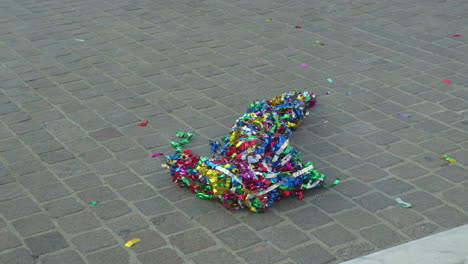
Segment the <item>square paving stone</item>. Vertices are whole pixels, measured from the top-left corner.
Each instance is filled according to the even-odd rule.
[[[111,201],[103,203],[99,203],[98,206],[94,206],[93,209],[94,213],[100,218],[104,220],[108,220],[114,218],[125,215],[131,212],[131,209],[127,206],[125,202],[120,200],[113,200],[115,201]]]
[[[58,219],[58,223],[63,230],[68,233],[77,233],[88,230],[100,227],[101,225],[96,217],[91,213],[87,211],[83,211],[76,214],[66,216]]]
[[[144,215],[149,216],[165,213],[175,210],[175,207],[170,204],[167,200],[162,197],[157,197],[138,202],[135,203],[135,205]]]
[[[23,196],[25,196],[25,193],[20,185],[16,183],[12,183],[8,184],[0,185],[0,202],[2,202],[10,200]]]
[[[96,201],[100,203],[112,200],[116,198],[116,196],[113,191],[109,188],[104,186],[101,186],[94,188],[83,191],[79,193],[78,192],[78,197],[88,204],[94,201]]]
[[[220,209],[205,213],[195,217],[195,220],[199,222],[200,224],[204,226],[212,232],[217,232],[228,228],[237,225],[239,222],[234,215],[229,212],[226,212],[225,208],[220,208]],[[175,218],[178,216],[176,215],[170,217]],[[184,220],[188,222],[188,218],[187,220],[184,216]],[[180,223],[181,225],[186,223]],[[154,224],[154,219],[153,222]]]
[[[0,203],[0,211],[4,217],[8,220],[10,220],[25,216],[31,214],[38,212],[40,212],[40,210],[38,206],[34,201],[29,198],[23,198],[15,200],[11,201],[5,202]]]
[[[423,214],[437,224],[443,227],[448,228],[453,228],[465,224],[468,220],[468,216],[462,212],[458,210],[453,207],[447,205],[434,209],[428,211]]]
[[[57,251],[64,248],[68,248],[68,245],[64,238],[60,233],[56,232],[52,232],[24,239],[26,244],[31,251],[33,256],[40,256],[49,253]]]
[[[439,230],[439,226],[435,224],[431,223],[419,223],[414,225],[406,227],[401,231],[403,232],[411,238],[413,239],[417,239],[425,237],[430,235],[433,234]]]
[[[265,243],[261,243],[253,247],[243,250],[237,254],[244,259],[247,263],[252,264],[263,264],[276,263],[286,258],[286,256],[269,244]]]
[[[141,254],[140,253],[137,257],[139,261],[143,264],[153,264],[157,262],[159,264],[181,264],[186,263],[180,257],[175,250],[168,248],[163,248],[165,249],[161,249]],[[208,263],[210,262],[206,262],[204,263]]]
[[[381,153],[366,160],[366,162],[377,166],[381,168],[385,168],[399,163],[402,161],[401,159],[395,156],[388,153]]]
[[[195,264],[218,264],[221,260],[223,264],[235,264],[240,263],[239,260],[235,256],[228,252],[224,249],[214,249],[216,250],[211,250],[203,252],[192,258]]]
[[[302,229],[307,229],[316,228],[323,225],[333,222],[333,219],[328,216],[320,211],[316,207],[312,206],[308,206],[287,214],[291,221],[295,224]]]
[[[21,245],[22,244],[14,234],[10,232],[6,232],[6,231],[0,233],[0,250],[2,251],[8,249],[17,247]]]
[[[362,164],[362,160],[355,157],[346,153],[341,153],[339,154],[333,155],[327,158],[327,161],[339,168],[342,169],[347,169],[355,167],[361,164]]]
[[[88,253],[94,251],[117,244],[117,242],[107,230],[95,230],[75,237],[71,240],[78,250],[84,253]]]
[[[381,224],[374,226],[360,231],[361,236],[362,236],[378,248],[386,248],[391,246],[403,242],[404,238],[396,232],[391,229],[388,226]]]
[[[156,192],[151,188],[146,185],[142,184],[138,184],[127,188],[121,189],[119,192],[125,199],[129,201],[140,200],[146,199],[153,196],[156,196]]]
[[[185,213],[190,217],[194,217],[207,213],[211,211],[218,210],[220,208],[218,203],[214,201],[204,200],[197,197],[193,197],[189,199],[188,199],[175,203],[175,206]]]
[[[251,230],[244,226],[240,226],[229,230],[218,233],[217,237],[222,241],[229,247],[234,250],[244,249],[245,248],[255,244],[261,242],[261,239]]]
[[[296,249],[292,251],[288,254],[290,258],[294,260],[298,264],[309,264],[312,259],[314,264],[324,264],[331,263],[336,258],[331,255],[328,251],[324,249],[317,244],[312,244],[307,246]]]
[[[327,213],[337,213],[346,209],[347,209],[351,208],[355,206],[355,204],[348,200],[342,197],[342,196],[335,192],[329,191],[330,192],[325,192],[322,194],[320,194],[320,199],[314,200],[312,200],[312,203]]]
[[[456,183],[459,183],[463,181],[468,180],[468,176],[467,171],[463,168],[457,165],[451,165],[438,169],[436,172],[437,175],[439,175],[444,178]]]
[[[97,149],[90,150],[82,153],[78,155],[84,162],[89,163],[94,163],[112,158],[112,156],[103,148],[95,148]]]
[[[68,197],[68,198],[58,200],[48,203],[44,205],[44,209],[46,210],[49,215],[49,216],[54,218],[63,216],[67,215],[80,211],[84,209],[84,207],[73,198],[72,197]]]
[[[42,186],[35,188],[33,188],[30,190],[34,197],[38,200],[42,202],[48,201],[54,199],[55,199],[69,195],[69,191],[65,188],[63,184],[59,183],[53,183],[51,184]]]
[[[444,192],[443,195],[447,201],[448,201],[458,206],[466,212],[468,212],[468,202],[467,204],[468,198],[468,189],[466,188],[457,187],[452,189],[451,189]]]
[[[425,219],[422,216],[415,212],[399,206],[394,206],[396,207],[389,208],[378,213],[378,214],[381,218],[385,219],[393,225],[398,228],[401,229],[408,226],[415,224]]]
[[[55,228],[55,225],[50,221],[49,217],[43,214],[38,214],[40,215],[29,216],[29,217],[18,220],[12,223],[15,228],[21,236],[29,236]]]
[[[350,198],[362,195],[372,190],[371,188],[357,180],[350,180],[342,182],[334,187],[334,188],[345,196]]]
[[[383,150],[375,145],[365,142],[363,143],[361,143],[348,147],[348,150],[353,153],[359,156],[364,158],[372,156],[377,154],[383,152]]]
[[[128,168],[120,161],[116,159],[106,159],[108,160],[92,164],[95,169],[96,174],[101,175],[109,175],[128,170]]]
[[[403,193],[408,191],[414,188],[413,186],[395,178],[389,178],[373,183],[372,185],[376,188],[389,195],[394,195]]]
[[[101,251],[88,255],[86,258],[89,264],[126,264],[130,263],[129,255],[125,249],[120,247],[114,247],[116,248],[107,249],[103,251]]]
[[[50,167],[51,171],[57,176],[61,178],[63,178],[75,176],[87,173],[91,172],[90,171],[89,167],[87,165],[76,159],[73,159],[55,164]]]
[[[311,233],[313,234],[316,238],[324,243],[330,247],[332,247],[346,243],[353,240],[357,239],[357,237],[350,232],[343,228],[341,225],[337,224],[332,224],[334,225],[327,226],[319,229]]]
[[[417,186],[423,190],[428,192],[430,193],[434,193],[442,191],[452,187],[454,185],[438,176],[432,175],[428,175],[430,176],[420,178],[412,182],[413,185]]]
[[[103,128],[89,133],[89,136],[94,139],[101,142],[120,137],[124,135],[119,131],[116,129],[112,127],[106,127],[108,128]]]
[[[128,215],[120,217],[114,220],[109,221],[107,224],[112,230],[114,233],[122,237],[123,237],[131,233],[133,233],[143,229],[145,229],[149,226],[146,220],[141,217],[140,215],[132,214],[133,215]]]
[[[383,131],[379,132],[378,132],[365,136],[364,138],[378,145],[387,145],[391,144],[400,140],[400,138],[390,133]]]
[[[141,181],[136,175],[129,171],[124,171],[104,178],[104,181],[112,187],[118,190],[137,183],[141,182]]]
[[[25,187],[28,188],[32,188],[50,184],[51,183],[57,182],[59,180],[48,170],[43,170],[45,171],[41,171],[24,175],[19,178],[20,183]]]
[[[364,164],[360,166],[352,169],[350,172],[352,176],[361,180],[365,182],[369,182],[382,179],[386,177],[388,173],[381,169],[373,165],[369,164]]]
[[[303,243],[311,239],[306,235],[299,229],[292,225],[288,224],[286,225],[277,226],[266,229],[260,232],[260,236],[267,242],[271,243],[281,249],[286,250]]]
[[[425,175],[430,172],[429,171],[418,166],[412,163],[405,163],[389,170],[392,173],[403,179],[411,179],[416,178],[423,175]]]
[[[11,252],[0,255],[0,263],[5,263],[26,264],[36,264],[36,259],[32,256],[31,255],[30,251],[24,248],[18,248]]]
[[[67,250],[54,255],[48,255],[43,258],[42,261],[43,264],[61,264],[65,263],[70,264],[86,264],[83,259],[80,255],[74,251],[71,251]]]
[[[426,210],[442,204],[442,201],[428,193],[420,191],[417,191],[404,195],[401,197],[403,201],[406,201],[412,204],[412,208],[417,211],[424,211]]]
[[[85,174],[74,177],[69,178],[65,180],[65,182],[72,190],[77,191],[78,191],[98,186],[98,185],[102,185],[102,183],[98,177],[94,174],[90,173],[86,174]]]
[[[205,232],[201,229],[197,229],[195,230],[187,231],[180,234],[174,235],[169,238],[172,245],[176,246],[180,250],[185,254],[191,253],[211,247],[216,244],[214,240]]]
[[[360,243],[356,242],[344,247],[344,248],[339,249],[335,252],[336,256],[344,260],[349,260],[354,259],[361,256],[366,255],[366,253],[370,252],[375,249],[374,248],[374,247],[367,243]]]
[[[392,200],[383,195],[383,194],[375,192],[366,195],[359,198],[354,199],[355,202],[359,204],[364,208],[374,213],[379,210],[381,210],[390,206],[394,204]]]
[[[137,254],[140,253],[155,249],[166,245],[166,243],[163,237],[158,233],[152,230],[144,230],[140,231],[136,232],[138,233],[127,234],[124,240],[127,241],[134,238],[138,238],[142,241],[132,246],[132,250],[136,252]]]
[[[354,230],[359,230],[372,225],[378,223],[378,219],[372,215],[360,209],[352,209],[354,210],[347,211],[335,216],[335,217],[339,222],[345,226]]]

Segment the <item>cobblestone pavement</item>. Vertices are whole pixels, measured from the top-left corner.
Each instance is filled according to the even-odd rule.
[[[354,1],[256,0],[136,0],[132,1],[78,0],[0,0],[0,263],[84,264],[273,263],[336,263],[468,223],[468,49],[467,0],[358,0]],[[305,88],[319,93],[319,103],[293,138],[293,144],[330,179],[341,178],[342,182],[334,188],[306,192],[304,200],[287,199],[278,203],[265,214],[251,214],[247,211],[228,211],[215,202],[197,199],[190,191],[174,186],[158,159],[148,157],[155,152],[173,153],[169,144],[178,130],[195,132],[195,136],[189,147],[199,154],[211,155],[206,141],[226,135],[229,127],[253,100],[270,98],[285,91]],[[411,209],[402,208],[393,200],[398,197],[414,205]],[[123,247],[126,240],[136,237],[143,239],[132,248]],[[441,156],[446,153],[459,161],[450,165]],[[147,127],[136,126],[143,119],[150,120]],[[408,119],[397,113],[411,114]],[[453,84],[441,82],[445,78]]]

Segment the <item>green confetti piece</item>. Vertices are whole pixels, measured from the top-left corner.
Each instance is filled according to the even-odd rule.
[[[92,200],[91,205],[96,206],[98,205],[98,202],[97,201],[93,201]]]
[[[340,181],[340,179],[339,178],[335,179],[336,180],[332,183],[332,187],[334,185],[337,185]]]
[[[401,206],[405,208],[409,208],[413,206],[409,203],[405,202],[400,198],[396,198],[395,201],[401,205]]]
[[[85,40],[81,39],[73,39],[76,41],[81,42],[85,42]]]
[[[329,78],[327,78],[327,80],[329,83],[333,83],[334,82],[333,79]]]

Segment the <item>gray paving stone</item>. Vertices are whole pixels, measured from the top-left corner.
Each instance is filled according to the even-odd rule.
[[[311,200],[313,204],[327,213],[331,213],[333,214],[351,208],[355,206],[355,204],[354,204],[337,193],[331,192],[325,192],[322,194],[320,194],[320,199],[315,200]]]
[[[118,243],[112,236],[111,233],[106,230],[96,230],[76,236],[71,241],[77,248],[80,251],[86,253],[92,252],[103,248],[112,246]]]
[[[74,251],[67,250],[54,255],[48,255],[43,258],[42,261],[43,264],[58,264],[62,263],[75,264],[85,264],[84,260],[83,259],[79,254]]]
[[[127,235],[138,231],[144,229],[148,227],[148,223],[140,216],[135,214],[131,214],[131,215],[122,216],[117,219],[109,221],[107,224],[111,230],[118,235],[122,237]]]
[[[103,128],[89,133],[89,136],[94,139],[98,141],[105,141],[119,137],[123,136],[123,134],[121,132],[114,128],[110,127],[106,128]]]
[[[40,215],[36,215],[25,218],[23,218],[12,223],[15,228],[21,236],[29,236],[55,228],[55,226],[45,214],[38,214]]]
[[[359,198],[355,198],[354,201],[359,204],[364,208],[374,213],[379,210],[381,210],[393,205],[393,201],[388,198],[382,194],[377,192],[373,192]]]
[[[135,203],[135,205],[144,215],[149,216],[165,213],[169,212],[175,209],[175,207],[168,202],[165,198],[158,196],[160,197],[157,197]]]
[[[361,243],[354,243],[347,246],[343,248],[337,250],[335,253],[337,256],[344,260],[349,260],[366,254],[367,253],[371,252],[374,248],[374,247],[367,243]]]
[[[234,250],[238,250],[243,249],[258,243],[262,240],[251,230],[244,226],[239,226],[232,229],[218,233],[217,236],[221,241],[230,248]]]
[[[26,197],[27,198],[23,198],[6,202],[4,202],[0,203],[0,209],[4,217],[9,220],[14,219],[21,217],[26,216],[30,214],[40,212],[40,210],[37,204],[31,199]]]
[[[48,164],[53,164],[64,161],[69,160],[75,158],[75,156],[71,153],[63,149],[60,150],[52,151],[44,153],[39,155],[41,159],[47,163]]]
[[[79,176],[71,177],[66,179],[65,182],[73,191],[78,191],[95,187],[102,184],[102,183],[98,177],[94,174],[90,173],[86,174],[80,175]]]
[[[412,179],[425,175],[429,173],[430,172],[414,164],[410,163],[406,163],[401,165],[400,165],[389,170],[392,174],[394,174],[403,179]]]
[[[264,241],[271,243],[281,249],[286,250],[301,244],[309,240],[309,237],[305,234],[299,229],[293,226],[288,224],[288,225],[275,226],[261,231],[260,234]]]
[[[25,242],[31,251],[33,256],[40,256],[49,253],[57,251],[64,248],[68,248],[68,244],[62,235],[58,232],[51,232],[48,233],[32,237],[25,239]]]
[[[397,136],[395,136],[390,133],[383,131],[379,132],[378,132],[365,136],[366,139],[378,145],[388,145],[400,140]]]
[[[84,209],[82,205],[77,202],[76,200],[71,197],[69,197],[64,199],[58,200],[48,203],[44,205],[44,208],[50,216],[50,217],[54,218],[63,216],[74,213],[80,211]]]
[[[165,249],[161,249],[154,251],[148,252],[141,254],[140,253],[137,257],[140,261],[143,264],[151,264],[157,261],[162,264],[183,264],[184,262],[180,256],[179,256],[175,250],[168,248],[163,248]]]
[[[25,196],[25,193],[20,185],[16,183],[9,183],[11,184],[0,185],[0,202],[6,201]]]
[[[256,246],[242,251],[238,253],[246,262],[250,264],[257,263],[259,264],[274,263],[278,262],[286,258],[286,256],[269,244],[265,243],[261,243]]]
[[[312,236],[313,234],[317,239],[321,241],[330,247],[332,247],[346,243],[353,240],[357,239],[357,237],[338,224],[334,224],[329,226],[321,228],[316,231],[312,232]]]
[[[316,228],[322,225],[328,224],[334,220],[328,216],[320,211],[316,207],[310,206],[308,207],[302,208],[293,212],[288,213],[287,215],[292,222],[302,229],[307,229]]]
[[[436,171],[436,174],[439,175],[445,179],[447,179],[453,182],[458,183],[468,179],[465,169],[457,165],[453,165],[449,166],[443,167]]]
[[[457,188],[450,189],[444,192],[443,191],[443,196],[450,202],[458,206],[462,209],[468,212],[468,206],[465,201],[467,201],[468,193],[468,189],[459,187]]]
[[[347,180],[349,181],[342,182],[341,181],[339,185],[335,186],[335,189],[341,193],[348,197],[354,197],[362,195],[372,190],[370,187],[357,180]]]
[[[398,157],[388,153],[384,152],[385,153],[382,153],[367,159],[366,162],[373,164],[381,168],[385,168],[399,163],[403,160]]]
[[[403,230],[405,234],[414,239],[418,239],[433,234],[439,230],[438,226],[432,223],[420,223],[404,228]]]
[[[384,151],[380,148],[372,144],[365,142],[363,143],[357,144],[352,146],[348,148],[348,150],[356,155],[357,155],[364,158],[372,156],[382,152]]]
[[[323,264],[332,262],[335,258],[335,257],[331,255],[328,251],[324,249],[317,244],[312,244],[307,246],[299,248],[290,252],[288,256],[296,262],[296,263],[301,264],[309,263],[311,259],[315,259],[314,260],[315,263]]]
[[[412,182],[415,186],[417,186],[423,190],[428,192],[430,193],[434,193],[442,191],[447,189],[453,186],[452,184],[445,180],[440,177],[433,175],[429,175],[429,176],[418,179]]]
[[[127,241],[133,238],[140,238],[143,243],[138,243],[131,247],[136,253],[140,253],[144,252],[165,246],[166,246],[166,242],[164,238],[158,233],[152,230],[143,230],[141,231],[136,232],[138,233],[127,234],[125,240]]]
[[[195,264],[214,264],[219,263],[220,260],[227,264],[234,264],[239,263],[239,259],[238,259],[233,255],[224,249],[216,249],[214,250],[206,251],[199,254],[193,258],[191,259],[193,260]]]
[[[78,157],[82,159],[84,162],[89,163],[94,163],[106,160],[112,158],[111,154],[101,147],[102,148],[98,148],[84,152],[78,155]]]
[[[128,264],[130,260],[129,261],[129,256],[128,254],[123,248],[119,247],[115,247],[113,248],[91,254],[86,257],[88,263],[93,264],[105,264],[109,263],[118,264]]]
[[[174,235],[169,238],[171,243],[172,244],[185,254],[191,253],[197,251],[211,247],[216,244],[214,240],[206,233],[200,229],[194,229],[196,230],[187,231],[178,235]]]
[[[31,255],[30,251],[24,248],[18,248],[11,252],[0,255],[0,259],[1,263],[6,263],[27,264],[34,264],[36,263],[36,259],[32,256]]]
[[[385,248],[393,245],[405,239],[400,235],[385,225],[380,224],[360,231],[361,236],[362,236],[377,247],[380,248]]]
[[[142,184],[138,184],[127,188],[122,189],[118,192],[127,200],[130,201],[141,200],[149,198],[153,196],[156,196],[156,192],[151,188],[146,185]]]
[[[68,233],[77,233],[88,230],[100,227],[101,225],[96,217],[91,213],[87,211],[83,211],[76,214],[68,215],[57,219],[58,223],[63,230]]]
[[[373,186],[379,190],[389,195],[395,195],[410,191],[414,188],[413,186],[395,178],[389,178],[373,183]]]
[[[415,224],[425,219],[420,215],[410,210],[405,210],[407,209],[397,206],[393,207],[385,210],[378,213],[378,215],[386,220],[396,227],[401,229]]]
[[[419,211],[424,211],[433,207],[441,205],[442,203],[440,200],[428,193],[420,191],[416,191],[408,194],[401,197],[404,201],[408,201],[414,206],[414,210]]]
[[[460,211],[453,207],[446,205],[428,211],[424,213],[429,219],[433,221],[440,226],[448,228],[451,227],[451,228],[459,226],[465,223],[467,219],[467,216]]]
[[[59,183],[52,183],[52,184],[40,186],[40,187],[33,188],[30,190],[34,197],[41,202],[45,202],[50,200],[55,199],[69,195],[69,191],[65,188],[63,184]]]
[[[126,204],[126,203],[120,200],[115,200],[103,203],[99,203],[98,207],[93,207],[93,210],[98,217],[104,220],[108,220],[114,218],[125,215],[131,212],[131,210]]]
[[[352,169],[350,172],[352,176],[361,180],[365,182],[369,182],[382,179],[386,177],[388,173],[381,169],[377,167],[370,164],[364,164],[360,166]]]
[[[234,215],[224,210],[219,209],[202,214],[195,218],[199,223],[212,232],[216,232],[227,229],[229,227],[236,226],[239,222]],[[186,227],[182,227],[189,223],[187,218],[183,216],[184,221],[178,221],[177,224],[183,228],[187,228],[191,226],[191,224]],[[178,217],[178,213],[173,214],[175,215],[170,215],[171,219]],[[172,228],[171,227],[172,232],[178,231]],[[247,220],[246,223],[248,224],[251,222]],[[155,223],[154,218],[152,223]],[[161,228],[164,230],[164,226]]]
[[[4,250],[14,248],[19,246],[22,244],[21,241],[11,232],[5,231],[0,233],[0,250]]]

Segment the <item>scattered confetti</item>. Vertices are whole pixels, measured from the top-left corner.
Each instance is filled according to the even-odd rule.
[[[450,163],[456,163],[457,161],[449,156],[448,155],[444,155],[445,160],[449,162]]]
[[[297,29],[302,29],[302,27],[297,25],[294,27]]]
[[[405,118],[409,118],[410,116],[410,114],[402,113],[398,113],[398,115]]]
[[[320,41],[315,41],[316,44],[321,45],[326,45]]]
[[[265,18],[265,21],[270,22],[273,20],[271,18],[267,18],[266,20]]]
[[[401,206],[405,208],[409,208],[413,206],[409,203],[405,202],[400,198],[396,198],[395,201],[401,205]]]
[[[98,202],[97,201],[93,201],[92,200],[91,205],[96,206],[98,205]]]
[[[327,80],[329,83],[333,83],[334,82],[333,79],[329,78],[327,78]]]
[[[142,240],[138,238],[134,238],[125,243],[125,246],[130,248],[131,247],[135,244],[141,241]]]
[[[330,95],[331,93],[329,90],[327,93],[326,91],[326,95]]]
[[[448,84],[451,84],[453,82],[447,79],[442,79],[442,81]]]
[[[163,155],[162,153],[155,153],[151,155],[153,156],[152,157],[164,156]]]
[[[308,65],[304,63],[300,65],[303,67],[307,67]]]
[[[148,120],[143,120],[142,122],[137,125],[139,126],[147,126],[149,122]]]
[[[188,149],[178,151],[172,156],[167,156],[167,168],[176,184],[190,188],[200,199],[214,199],[224,204],[227,208],[232,209],[250,208],[251,212],[261,212],[284,197],[292,196],[301,199],[304,191],[320,186],[324,186],[325,175],[318,172],[311,162],[303,163],[300,158],[300,154],[290,145],[289,140],[293,132],[303,121],[307,108],[316,104],[316,98],[314,94],[306,91],[293,91],[275,97],[269,100],[260,100],[252,103],[245,114],[237,120],[228,137],[224,137],[224,147],[214,141],[210,142],[211,149],[223,155],[219,157],[200,157]]]
[[[73,39],[76,41],[81,42],[85,42],[85,40],[81,39]]]
[[[455,34],[451,36],[455,37],[460,37],[462,35],[458,34]]]

